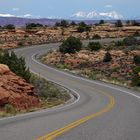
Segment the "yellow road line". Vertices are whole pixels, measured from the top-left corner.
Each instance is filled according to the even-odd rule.
[[[37,139],[38,140],[52,140],[62,134],[72,129],[72,128],[76,128],[74,127],[78,126],[83,123],[87,121],[97,117],[104,114],[105,113],[112,109],[115,103],[114,97],[102,91],[99,92],[101,93],[108,97],[109,101],[108,105],[103,109],[100,111],[85,117],[74,122],[69,124],[69,125],[66,126],[56,130],[44,136]]]

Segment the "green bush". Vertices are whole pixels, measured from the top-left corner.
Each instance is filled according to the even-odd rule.
[[[102,46],[101,45],[99,42],[89,42],[88,47],[91,51],[96,51],[100,50]]]
[[[110,62],[112,59],[111,54],[108,52],[107,52],[104,57],[103,62]]]
[[[72,36],[68,37],[70,38],[66,38],[68,39],[66,40],[62,43],[63,44],[59,46],[59,51],[62,53],[74,53],[81,50],[82,46],[82,42],[78,39]]]

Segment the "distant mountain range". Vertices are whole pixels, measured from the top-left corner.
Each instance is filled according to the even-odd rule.
[[[81,19],[88,19],[92,20],[90,19],[94,20],[92,19],[97,20],[103,19],[106,20],[112,20],[123,19],[123,16],[115,11],[109,12],[104,12],[100,13],[95,11],[90,11],[92,12],[87,13],[83,11],[80,11],[72,15],[72,18]]]
[[[8,24],[12,24],[16,26],[23,26],[27,24],[28,23],[39,23],[45,25],[51,26],[55,25],[56,22],[59,22],[63,19],[49,19],[45,18],[37,19],[26,18],[14,17],[0,17],[0,26],[3,26]],[[92,24],[97,23],[100,21],[98,20],[78,20],[72,19],[77,23],[78,23],[82,21],[83,21],[87,24]],[[105,20],[111,23],[115,22],[117,20]],[[73,20],[66,20],[70,22]],[[136,20],[139,21],[140,21],[140,20]]]
[[[59,22],[63,19],[52,19],[44,18],[36,19],[38,18],[34,19],[28,18],[12,17],[0,17],[0,24],[1,26],[9,24],[12,24],[16,26],[23,26],[27,24],[28,23],[39,23],[45,25],[51,26],[55,25],[56,22]],[[80,20],[72,19],[77,23],[78,23],[82,21],[83,21],[87,24],[99,23],[97,22],[100,20]],[[70,22],[73,20],[66,20]]]
[[[12,17],[0,17],[0,25],[2,26],[8,24],[12,24],[16,26],[23,26],[27,24],[28,23],[39,23],[45,25],[49,25],[50,26],[56,24],[54,23],[61,21],[57,19],[36,19],[26,18]]]

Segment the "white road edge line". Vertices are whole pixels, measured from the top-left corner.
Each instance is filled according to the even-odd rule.
[[[67,75],[71,77],[75,77],[74,78],[89,82],[94,84],[102,86],[115,90],[126,93],[139,99],[140,99],[140,96],[138,96],[130,92],[120,89],[113,87],[110,86],[106,84],[100,83],[90,80],[86,79],[81,77],[75,76],[66,72],[61,71],[54,68],[48,66],[36,60],[35,57],[38,53],[34,54],[31,56],[31,58],[32,60],[41,65],[48,68],[56,71],[63,74]]]

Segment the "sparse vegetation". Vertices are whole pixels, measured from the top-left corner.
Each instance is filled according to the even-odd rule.
[[[17,111],[15,107],[14,107],[10,104],[6,104],[4,107],[5,112],[8,114],[16,115]]]
[[[53,84],[53,83],[46,80],[38,76],[32,74],[31,78],[30,79],[30,83],[32,83],[35,87],[35,89],[40,98],[47,100],[46,99],[48,100],[46,101],[61,100],[59,101],[64,102],[66,101],[70,98],[69,94],[67,94],[66,90],[55,84]]]

